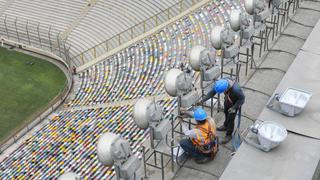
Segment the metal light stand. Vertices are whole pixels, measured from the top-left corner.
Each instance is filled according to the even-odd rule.
[[[142,150],[143,152],[143,160],[145,173],[145,177],[147,177],[146,166],[149,166],[161,170],[162,179],[164,180],[165,176],[164,169],[171,163],[171,170],[173,174],[175,168],[173,148],[174,148],[173,139],[174,141],[174,135],[173,130],[171,130],[172,141],[168,143],[167,140],[169,133],[160,137],[166,137],[164,138],[157,138],[159,141],[155,144],[152,140],[151,144],[151,148],[147,150],[144,146]],[[165,80],[165,88],[168,94],[173,97],[177,97],[178,105],[177,110],[178,115],[182,114],[181,113],[180,108],[183,106],[188,106],[188,104],[193,102],[194,100],[200,98],[193,95],[197,94],[191,84],[192,78],[188,76],[186,72],[181,71],[177,69],[170,69],[173,70],[167,73]],[[171,122],[172,129],[174,126],[174,122],[175,118],[172,114],[169,118]],[[150,129],[151,137],[151,141],[153,138],[153,133],[155,129],[151,125]],[[182,126],[180,129],[182,130]],[[164,159],[167,158],[168,160]]]
[[[292,13],[294,14],[296,10],[300,7],[300,0],[288,0],[287,4],[288,2],[288,10],[292,4],[293,5],[292,8]]]
[[[286,2],[283,2],[277,9],[273,7],[272,12],[273,16],[276,16],[273,18],[276,18],[275,23],[276,21],[276,26],[273,28],[277,29],[275,31],[276,36],[282,32],[282,29],[287,21],[288,21],[289,16],[288,12],[289,14],[290,3]]]
[[[220,78],[224,78],[225,76],[223,75],[227,75],[237,81],[241,80],[239,78],[239,76],[241,67],[241,63],[240,61],[236,63],[236,71],[235,75],[233,72],[233,68],[230,69],[230,72],[225,71],[224,68],[224,51],[222,48],[221,61],[221,74]],[[214,98],[216,97],[211,98],[211,116],[213,116],[213,108],[216,103],[214,105],[213,100],[213,99],[217,99],[217,112],[220,112],[221,108],[222,109],[220,101],[220,95],[219,93],[217,98]]]
[[[179,136],[184,136],[184,134],[181,127],[182,127],[181,121],[182,122],[186,123],[188,124],[188,128],[191,129],[191,127],[195,126],[196,124],[191,122],[191,118],[188,118],[188,121],[184,120],[185,119],[181,117],[183,116],[178,116],[173,119],[181,118],[181,120],[176,124],[174,124],[174,119],[172,122],[172,135],[173,139],[176,133]],[[179,159],[176,159],[176,164],[177,162],[178,167],[177,171],[184,165],[187,160],[188,159],[186,159],[181,162],[179,162]],[[179,153],[179,148],[177,153],[178,155]],[[173,144],[173,141],[171,141],[171,144]]]
[[[201,94],[202,99],[205,95],[204,90],[209,87],[212,86],[213,86],[214,81],[212,81],[206,86],[204,86],[204,73],[203,69],[201,69],[200,74],[200,83],[202,95]],[[219,99],[216,97],[212,97],[210,100],[210,113],[212,117],[213,115],[213,108],[217,103],[219,104]],[[204,106],[204,101],[201,105],[203,107],[209,107],[205,105]],[[214,100],[215,98],[217,101],[215,103],[213,102]],[[219,107],[219,105],[217,106]]]
[[[142,146],[144,169],[145,174],[145,178],[147,178],[146,166],[148,166],[161,170],[162,179],[164,180],[164,170],[169,164],[171,161],[171,171],[174,172],[174,162],[172,156],[173,158],[173,148],[174,147],[170,146],[170,153],[168,153],[164,150],[164,146],[163,141],[164,140],[160,141],[151,148],[146,150],[146,146]],[[163,159],[166,157],[168,160]],[[158,157],[160,157],[160,160],[158,160]]]
[[[281,34],[282,31],[283,26],[284,28],[285,23],[289,21],[289,15],[290,3],[288,2],[284,2],[278,10],[278,16],[282,16],[281,18],[280,27],[279,30]]]
[[[222,40],[221,51],[221,73],[220,78],[224,78],[224,75],[229,75],[231,77],[235,77],[236,80],[239,81],[239,77],[241,66],[241,62],[239,60],[239,56],[238,54],[234,56],[232,54],[232,58],[230,55],[231,61],[233,61],[236,65],[236,72],[237,73],[233,74],[233,68],[231,68],[230,72],[224,71],[225,67],[224,67],[227,63],[223,62],[227,59],[225,58],[226,50],[226,49],[232,46],[228,46],[231,45],[227,43]],[[220,97],[219,93],[217,99],[218,103],[217,112],[219,112],[221,108]],[[213,107],[213,99],[211,99],[211,107]],[[235,58],[238,58],[238,60],[236,63]],[[227,30],[229,33],[229,26]],[[212,115],[213,115],[212,111],[211,114]],[[236,53],[239,53],[239,49],[238,52]]]
[[[253,68],[253,64],[255,64],[254,59],[254,43],[250,42],[247,43],[242,45],[242,47],[246,49],[246,52],[245,53],[239,52],[239,58],[240,60],[240,56],[244,56],[245,58],[244,62],[243,60],[238,61],[240,62],[244,64],[245,64],[245,74],[247,77],[248,71],[248,67],[250,62],[250,66],[251,70]]]
[[[163,117],[163,110],[161,106],[156,103],[155,98],[151,101],[147,99],[139,99],[135,104],[133,110],[133,118],[136,125],[140,128],[145,129],[149,128],[150,138],[150,145],[147,140],[143,145],[141,151],[142,151],[144,172],[144,176],[147,177],[147,165],[162,170],[162,179],[164,179],[164,169],[169,163],[171,161],[173,166],[173,162],[172,158],[173,151],[172,147],[168,149],[163,142],[164,142],[165,136],[169,131],[170,125],[170,121],[173,118],[167,118]],[[164,162],[164,157],[168,157],[170,159],[166,162]],[[158,159],[160,156],[160,166],[158,160]]]
[[[164,180],[164,170],[170,163],[171,165],[171,171],[172,173],[177,172],[179,171],[182,166],[183,166],[187,159],[183,160],[185,161],[179,162],[179,160],[177,156],[175,160],[174,157],[173,148],[177,146],[174,145],[175,134],[180,135],[184,135],[182,131],[182,126],[179,120],[175,125],[175,123],[176,119],[182,116],[174,116],[172,113],[170,118],[171,124],[171,135],[172,139],[169,143],[168,145],[167,139],[167,137],[165,141],[170,148],[170,154],[159,150],[157,150],[159,146],[164,145],[160,143],[160,142],[155,145],[154,149],[150,149],[146,150],[145,146],[142,146],[144,170],[144,175],[146,179],[147,177],[147,170],[146,172],[147,166],[148,166],[161,170],[161,174],[162,180]],[[190,121],[192,120],[190,118],[189,121],[183,121],[189,124],[189,128],[191,128],[191,125],[196,125]],[[177,165],[177,169],[175,169],[175,162]],[[170,158],[167,160],[165,160],[165,157]],[[177,154],[179,154],[179,147],[178,150]],[[160,156],[160,160],[158,160],[159,155]]]
[[[262,53],[263,46],[266,46],[267,40],[267,29],[265,24],[260,26],[264,26],[256,30],[256,33],[259,35],[254,35],[253,37],[254,39],[258,39],[258,42],[254,42],[254,46],[255,45],[259,46],[259,57],[261,57]]]
[[[163,140],[157,142],[159,143],[155,144],[154,143],[151,138],[151,147],[153,148],[148,149],[144,146],[142,146],[142,156],[144,168],[144,175],[146,179],[147,177],[147,166],[148,166],[161,170],[161,174],[162,180],[164,180],[164,170],[171,162],[171,171],[174,172],[174,168],[173,151],[173,142],[171,142],[170,147],[170,153],[163,151],[161,149],[164,144],[163,145]],[[171,125],[173,122],[173,116],[170,117]],[[160,155],[160,160],[158,160],[158,158]],[[163,159],[166,157],[168,160]],[[150,132],[152,130],[152,128],[150,128]],[[149,133],[151,133],[152,136],[152,132]]]
[[[116,175],[116,179],[118,180],[122,180],[124,179],[119,177],[121,177],[120,171],[122,170],[120,170],[123,165],[121,162],[115,162],[114,164],[114,168]],[[142,178],[138,176],[136,172],[135,171],[132,177],[128,177],[130,178],[127,180],[139,180]]]
[[[272,32],[272,41],[274,40],[276,33],[276,27],[277,27],[279,23],[279,19],[277,18],[277,14],[279,13],[275,12],[275,8],[273,8],[272,11],[274,13],[272,13],[270,21],[267,20],[266,22],[267,26],[266,27],[268,32],[268,28],[270,30],[269,32],[273,31]],[[267,46],[268,48],[268,43]]]
[[[257,3],[252,11],[253,19],[253,25],[256,30],[255,33],[256,35],[253,36],[253,38],[258,39],[259,42],[254,42],[254,44],[259,46],[259,57],[261,57],[262,53],[262,47],[265,51],[266,50],[268,42],[268,37],[269,35],[268,30],[271,28],[267,28],[266,21],[266,20],[271,14],[270,10],[268,9],[268,5],[265,3],[267,2],[259,1],[254,2]]]
[[[225,59],[223,54],[225,53],[222,53],[221,60],[221,78],[224,78],[224,74],[225,75],[231,76],[229,77],[236,79],[234,80],[239,81],[239,77],[241,66],[241,61],[235,62],[234,62],[236,65],[235,70],[236,68],[235,72],[236,71],[234,75],[233,70],[233,68],[230,69],[230,72],[224,71],[224,70],[223,66],[225,65],[224,62]],[[238,56],[232,58],[232,59],[237,58],[239,58],[239,54]],[[224,52],[224,50],[221,51]]]

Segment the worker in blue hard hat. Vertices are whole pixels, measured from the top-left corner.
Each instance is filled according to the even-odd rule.
[[[207,117],[206,111],[201,108],[196,108],[193,112],[193,114],[189,113],[189,115],[193,116],[197,124],[193,129],[189,130],[186,126],[182,121],[180,121],[182,125],[182,129],[184,133],[189,138],[180,140],[180,145],[185,152],[189,155],[193,157],[197,163],[204,163],[209,161],[213,159],[216,154],[218,150],[218,140],[216,136],[216,127],[215,123],[212,118]]]
[[[219,94],[224,93],[224,108],[225,120],[223,125],[217,128],[217,131],[226,131],[226,135],[225,138],[221,140],[221,143],[224,144],[228,142],[232,139],[232,135],[234,128],[234,123],[237,112],[244,103],[245,101],[245,96],[239,84],[231,79],[220,79],[216,81],[213,87],[208,93],[200,102],[201,104],[214,96],[216,95],[214,94]]]

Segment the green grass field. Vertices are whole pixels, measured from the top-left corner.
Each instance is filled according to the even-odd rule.
[[[64,87],[66,80],[64,73],[56,66],[44,60],[21,53],[0,48],[0,142],[29,121],[31,121],[33,116],[39,111],[43,110],[49,103]]]

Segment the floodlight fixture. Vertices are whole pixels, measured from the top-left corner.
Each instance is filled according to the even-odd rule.
[[[220,67],[216,66],[215,65],[216,62],[215,57],[215,49],[211,52],[203,46],[197,45],[191,49],[189,63],[193,70],[202,72],[200,73],[203,75],[201,76],[203,81],[211,81],[218,78],[220,76],[221,72],[221,71]]]
[[[212,45],[215,49],[220,50],[220,48],[223,52],[223,58],[232,58],[236,57],[239,53],[239,46],[235,44],[235,33],[230,31],[229,27],[225,28],[221,26],[217,26],[213,28],[211,32],[210,39]]]
[[[242,39],[251,39],[252,35],[253,37],[254,31],[255,31],[252,22],[252,18],[251,20],[249,16],[246,12],[242,12],[239,10],[232,10],[230,14],[230,27],[236,32],[240,31],[240,35]]]
[[[308,103],[312,96],[312,92],[307,91],[290,87],[289,87],[280,95],[278,94],[276,95],[279,102],[280,108],[280,112],[285,115],[292,117],[297,115],[301,113]]]
[[[138,127],[145,129],[149,127],[150,131],[151,148],[153,149],[155,148],[154,143],[155,140],[161,141],[170,130],[171,126],[170,127],[170,122],[168,119],[164,119],[163,116],[163,108],[154,100],[143,99],[139,99],[134,106],[133,114],[133,118]]]
[[[117,179],[136,179],[136,172],[139,168],[141,163],[137,156],[133,155],[128,141],[118,135],[113,133],[108,132],[103,134],[102,134],[98,140],[97,147],[97,153],[99,161],[104,165],[109,166],[115,165],[114,166],[114,167],[116,174]]]
[[[265,23],[266,19],[270,17],[271,15],[271,13],[265,0],[245,0],[245,8],[247,12],[251,15],[253,15],[254,23],[253,21],[254,25],[256,22],[263,23],[261,24]]]
[[[181,106],[184,107],[189,107],[193,104],[197,102],[199,100],[199,96],[193,85],[193,80],[190,74],[184,72],[178,69],[173,68],[168,71],[165,77],[164,82],[164,86],[166,91],[169,95],[173,97],[177,97],[177,96],[181,98]]]
[[[283,141],[286,139],[288,133],[287,132],[286,128],[279,124],[275,122],[271,121],[256,121],[254,124],[249,127],[250,131],[254,134],[258,141],[259,142],[250,140],[247,136],[244,140],[251,145],[263,151],[267,152],[276,147]]]

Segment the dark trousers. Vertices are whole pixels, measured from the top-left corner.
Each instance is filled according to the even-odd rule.
[[[182,139],[179,144],[186,153],[196,159],[202,159],[209,156],[206,156],[208,155],[203,154],[197,149],[195,145],[194,146],[192,142],[189,138],[187,139]]]
[[[225,113],[225,117],[224,126],[225,126],[227,130],[226,129],[226,134],[227,136],[232,135],[234,128],[234,123],[238,109],[235,113],[230,113],[229,114],[228,109],[225,108],[224,113]]]

